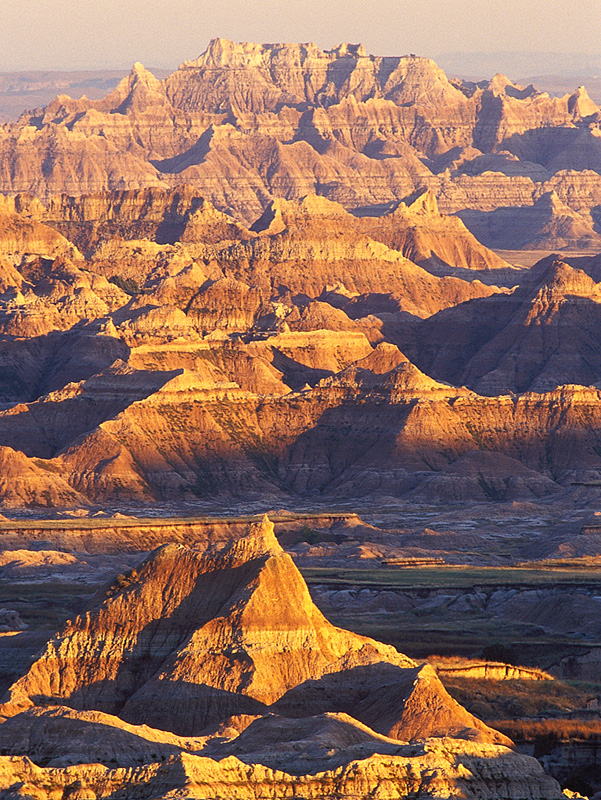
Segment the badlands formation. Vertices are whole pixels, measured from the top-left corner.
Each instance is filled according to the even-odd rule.
[[[575,484],[601,479],[599,389],[601,373],[597,258],[550,257],[528,270],[514,268],[478,242],[458,219],[441,214],[431,190],[422,189],[379,218],[354,217],[338,204],[313,194],[298,200],[274,199],[250,228],[214,208],[191,187],[51,198],[46,204],[28,195],[7,196],[0,205],[2,305],[0,309],[0,457],[4,466],[0,497],[5,508],[227,501],[310,502],[383,497],[408,498],[424,492],[442,499],[532,499],[573,494]]]
[[[510,741],[472,716],[449,696],[431,666],[418,665],[391,647],[332,626],[316,608],[294,563],[276,541],[271,523],[265,518],[251,526],[248,535],[218,551],[202,554],[180,545],[165,545],[95,598],[84,613],[69,622],[49,641],[43,653],[9,690],[0,709],[0,788],[4,797],[183,797],[208,798],[239,797],[350,797],[372,795],[388,798],[458,797],[557,800],[563,797],[557,783],[545,774],[536,760],[508,749]]]
[[[601,483],[601,112],[582,89],[557,99],[499,76],[476,84],[449,79],[428,58],[375,58],[354,44],[323,52],[313,45],[239,45],[216,39],[201,56],[159,81],[140,65],[104,99],[57,99],[0,127],[0,585],[0,684],[0,797],[12,798],[240,797],[561,798],[557,783],[472,711],[475,704],[500,723],[502,713],[486,705],[491,682],[574,676],[597,683],[600,636],[596,575],[581,587],[571,571],[560,588],[518,572],[524,564],[578,566],[601,555],[601,527],[594,525]],[[458,628],[476,657],[493,636],[509,636],[516,666],[481,664],[460,673],[486,685],[464,692],[469,711],[448,694],[432,667],[399,653],[390,642],[409,641],[420,657],[443,651]],[[387,636],[370,638],[330,625],[312,599],[297,566],[306,572],[315,603],[349,628],[382,630]],[[500,570],[467,587],[457,566]],[[594,710],[597,697],[561,686],[579,710]],[[246,531],[249,512],[272,510],[281,546],[267,520]],[[406,564],[426,565],[422,584],[402,583]]]
[[[327,52],[311,44],[262,45],[215,39],[198,59],[187,61],[165,80],[158,80],[140,64],[104,100],[73,99],[61,94],[48,106],[24,113],[18,121],[0,126],[0,193],[28,192],[46,200],[57,193],[87,194],[110,190],[191,185],[216,207],[251,225],[274,198],[296,199],[315,193],[357,211],[392,207],[417,188],[428,187],[437,195],[443,212],[460,212],[489,243],[501,247],[544,246],[598,246],[598,211],[601,203],[599,109],[582,87],[561,98],[517,85],[501,74],[479,84],[448,79],[432,60],[415,56],[387,57],[370,56],[361,45],[343,44]]]

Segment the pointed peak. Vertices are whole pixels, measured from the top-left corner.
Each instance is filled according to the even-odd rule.
[[[142,110],[150,103],[154,103],[159,99],[164,98],[161,82],[139,62],[135,62],[129,74],[122,79],[112,94],[107,99],[115,99],[115,105],[114,110],[120,113],[125,113],[130,109]]]
[[[537,208],[545,211],[555,217],[563,217],[570,218],[574,220],[582,219],[578,213],[564,202],[554,189],[542,194],[535,202],[533,208]]]
[[[567,209],[569,208],[563,202],[555,190],[544,192],[535,202],[535,206],[552,208],[552,210]]]
[[[233,561],[239,563],[266,556],[282,555],[284,552],[275,535],[273,523],[265,513],[262,518],[250,523],[247,534],[233,543],[227,550],[226,554]]]
[[[421,187],[403,200],[402,205],[414,212],[426,215],[438,215],[439,211],[436,196],[428,187]]]
[[[517,99],[525,99],[540,94],[532,85],[525,87],[515,83],[503,74],[497,73],[488,83],[487,88],[496,96],[505,95]]]
[[[599,108],[590,97],[585,87],[581,85],[568,97],[568,109],[570,113],[577,117],[586,117],[595,114],[599,112]]]
[[[488,84],[489,90],[496,94],[501,94],[506,92],[507,88],[516,89],[520,89],[523,87],[519,87],[505,75],[501,73],[496,73],[491,79]]]
[[[153,86],[160,84],[160,81],[147,69],[144,66],[141,62],[135,62],[132,67],[129,78],[131,83],[141,81],[148,85]]]
[[[249,527],[248,538],[253,539],[267,550],[274,548],[277,550],[282,550],[275,536],[274,525],[265,512],[260,520],[250,523]]]
[[[388,373],[402,364],[410,362],[406,356],[401,352],[397,346],[387,342],[380,342],[369,355],[364,358],[359,360],[347,369],[357,368],[366,369],[376,374],[382,375]]]
[[[508,85],[513,85],[512,81],[504,74],[499,72],[494,75],[489,82],[489,86],[492,88],[504,88]]]
[[[559,299],[567,295],[587,297],[596,297],[598,292],[596,283],[591,277],[581,270],[574,267],[564,261],[562,255],[554,254],[538,262],[532,269],[532,277],[537,297],[542,291],[548,297]]]
[[[261,233],[274,235],[284,230],[286,226],[282,214],[283,207],[288,202],[280,198],[274,198],[268,205],[261,216],[250,226],[250,230],[255,233]]]

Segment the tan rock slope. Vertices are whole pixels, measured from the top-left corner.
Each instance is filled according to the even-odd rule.
[[[415,367],[393,347],[382,345],[331,377],[319,378],[314,386],[272,395],[260,395],[205,373],[205,378],[186,372],[171,379],[158,391],[129,405],[120,414],[74,440],[44,466],[65,476],[75,489],[95,501],[118,501],[120,497],[143,500],[226,496],[253,497],[262,496],[353,497],[382,494],[401,495],[470,452],[502,453],[524,465],[516,470],[515,491],[530,496],[557,490],[551,479],[571,482],[576,474],[601,468],[597,451],[598,389],[566,385],[544,394],[526,393],[516,398],[509,395],[490,398],[434,381]],[[499,478],[500,464],[481,458],[484,479],[501,480],[511,472],[507,461]],[[180,359],[179,350],[156,349],[153,359],[163,354]],[[473,475],[474,489],[480,497],[478,474]],[[528,469],[543,475],[539,480]]]
[[[393,212],[379,216],[361,217],[360,228],[373,238],[400,252],[412,261],[431,271],[445,266],[450,267],[480,270],[506,268],[507,264],[493,252],[484,247],[465,227],[458,217],[440,214],[435,194],[430,189],[422,189],[407,198],[397,206]]]
[[[122,793],[146,798],[171,796],[175,792],[215,799],[234,793],[239,797],[285,797],[293,790],[298,797],[350,797],[373,792],[392,798],[444,796],[450,797],[561,800],[560,789],[534,759],[518,755],[500,743],[508,740],[469,714],[447,694],[432,668],[419,667],[391,647],[332,626],[314,606],[299,572],[274,538],[273,525],[266,518],[252,526],[247,536],[205,556],[181,546],[166,545],[92,601],[88,611],[65,625],[27,672],[9,691],[1,708],[6,719],[0,725],[0,790],[38,798],[65,792],[76,784],[78,793],[100,798]]]
[[[544,192],[531,206],[523,206],[500,208],[487,212],[470,210],[459,213],[462,219],[478,237],[480,241],[491,247],[512,249],[517,248],[529,250],[601,250],[601,236],[589,215],[580,213],[562,201],[555,190]]]
[[[311,44],[240,44],[216,38],[199,58],[187,62],[162,82],[137,63],[128,76],[103,100],[73,100],[64,95],[0,129],[0,191],[8,193],[28,192],[37,196],[95,194],[101,191],[173,186],[186,182],[196,187],[218,208],[251,225],[273,198],[295,199],[317,192],[351,209],[384,208],[422,187],[432,188],[445,212],[473,208],[483,211],[513,205],[532,205],[542,193],[556,190],[561,200],[592,223],[591,212],[601,201],[601,148],[597,130],[599,110],[582,88],[561,98],[516,85],[500,74],[479,84],[449,80],[431,60],[414,56],[384,57],[369,55],[361,45],[344,44],[326,52]],[[181,223],[176,206],[173,216],[158,225],[168,240]],[[84,247],[112,226],[107,219],[76,242]]]
[[[470,386],[476,390],[491,395],[510,389],[518,392],[528,390],[549,391],[562,384],[594,384],[601,380],[601,344],[598,333],[601,296],[600,286],[582,270],[570,266],[559,257],[549,257],[533,267],[520,286],[510,294],[465,304],[453,317],[452,324],[444,311],[421,325],[414,343],[405,341],[406,350],[421,368],[440,379]],[[449,322],[453,332],[449,337]]]
[[[599,295],[594,262],[582,264],[590,274],[555,258],[528,271],[512,270],[473,238],[459,221],[441,214],[431,191],[418,191],[381,217],[356,216],[322,196],[272,200],[249,228],[210,205],[192,186],[51,197],[46,204],[22,194],[4,202],[6,220],[20,233],[0,265],[0,434],[0,445],[13,453],[2,493],[8,505],[58,506],[75,504],[272,498],[274,503],[298,496],[316,499],[385,495],[431,499],[501,500],[550,496],[577,480],[595,478],[601,469],[597,436],[598,390],[584,386],[601,381],[596,317]],[[522,279],[514,290],[487,285],[477,279],[511,281]],[[513,399],[509,392],[538,392]],[[78,251],[64,235],[81,244]]]
[[[545,775],[537,761],[502,748],[474,743],[445,740],[404,746],[397,755],[358,759],[338,768],[300,775],[258,764],[246,764],[234,756],[221,761],[186,753],[141,766],[114,768],[95,763],[63,768],[44,768],[23,757],[0,757],[0,786],[6,793],[17,791],[23,796],[44,798],[49,792],[57,796],[74,790],[89,797],[108,799],[117,795],[135,795],[145,800],[167,799],[182,793],[203,800],[219,800],[233,794],[243,800],[254,800],[257,794],[274,800],[292,795],[307,800],[319,797],[353,798],[372,792],[392,800],[404,800],[408,795],[420,800],[428,800],[433,796],[460,797],[475,800],[565,800],[556,781]],[[314,743],[305,739],[297,742],[299,749],[306,750]]]
[[[201,555],[178,545],[166,545],[95,601],[84,615],[67,624],[48,644],[45,652],[10,690],[0,712],[9,717],[34,706],[61,703],[79,710],[97,710],[182,735],[196,735],[216,728],[231,716],[265,714],[270,708],[292,718],[330,711],[349,713],[378,732],[401,740],[437,735],[453,735],[502,743],[503,737],[476,720],[447,695],[431,667],[419,667],[391,647],[331,626],[312,602],[302,577],[273,534],[273,524],[266,519],[252,526],[248,536],[213,555]]]
[[[0,502],[4,508],[14,508],[32,506],[53,507],[88,506],[89,502],[86,497],[73,489],[57,471],[45,469],[27,457],[21,452],[2,446],[0,450]]]

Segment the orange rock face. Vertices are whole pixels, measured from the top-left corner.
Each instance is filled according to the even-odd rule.
[[[247,535],[204,555],[181,545],[165,545],[94,598],[86,612],[63,626],[25,675],[10,688],[0,709],[5,717],[0,727],[0,792],[16,787],[32,796],[63,792],[76,781],[78,792],[101,798],[134,791],[142,797],[165,797],[181,791],[216,800],[233,790],[241,799],[261,793],[275,799],[293,794],[300,797],[352,797],[378,788],[379,795],[400,800],[410,794],[419,798],[444,791],[448,796],[561,799],[560,789],[535,760],[510,751],[507,739],[472,716],[447,694],[431,666],[418,666],[390,646],[332,626],[316,608],[291,558],[280,548],[268,518],[251,525]]]
[[[598,390],[573,386],[601,381],[601,368],[596,361],[598,288],[595,260],[576,266],[551,258],[526,273],[513,270],[437,209],[433,195],[423,192],[378,219],[355,217],[333,202],[315,196],[296,201],[274,200],[255,224],[247,229],[198,198],[189,186],[175,192],[158,190],[50,201],[48,208],[21,196],[6,211],[14,229],[39,231],[22,253],[8,254],[2,275],[0,370],[0,445],[15,450],[5,492],[6,503],[44,505],[104,502],[213,499],[220,496],[326,497],[384,495],[430,498],[483,496],[478,476],[463,473],[465,457],[481,459],[485,483],[496,498],[543,496],[581,476],[594,477],[601,468],[597,451]],[[453,276],[452,272],[469,276],[522,278],[513,291]],[[181,237],[170,243],[158,243],[160,227],[176,220]],[[85,256],[53,229],[54,224],[79,241],[86,235]],[[508,460],[501,475],[487,453],[502,453]],[[17,479],[31,486],[39,476],[38,489],[14,489]],[[404,248],[424,264],[422,268],[401,253]],[[89,225],[98,225],[98,239],[89,238]],[[130,235],[154,238],[120,239],[131,223]],[[537,391],[512,399],[510,391]]]
[[[419,667],[392,647],[332,626],[316,608],[292,559],[281,549],[273,533],[273,524],[266,519],[251,526],[249,535],[213,555],[201,555],[176,544],[161,548],[135,570],[119,580],[81,616],[66,625],[48,644],[45,652],[10,690],[0,711],[10,717],[34,705],[61,704],[77,709],[117,714],[130,723],[142,723],[187,736],[209,731],[236,715],[263,715],[270,710],[297,718],[332,711],[349,713],[381,734],[401,740],[450,735],[502,743],[505,737],[483,725],[448,696],[431,667]]]
[[[139,63],[114,91],[102,100],[73,100],[63,94],[48,105],[0,128],[0,192],[28,192],[42,198],[61,193],[94,195],[105,190],[133,190],[191,184],[217,208],[250,225],[274,198],[296,199],[318,193],[351,209],[381,208],[397,203],[416,189],[430,187],[446,212],[473,209],[487,211],[512,205],[532,206],[543,193],[553,191],[583,218],[581,225],[592,225],[591,211],[601,202],[601,153],[598,134],[599,109],[582,88],[562,98],[515,85],[501,74],[477,84],[448,79],[432,60],[413,56],[389,57],[369,56],[362,46],[343,45],[326,52],[311,44],[260,45],[216,39],[199,58],[187,62],[161,82]],[[116,223],[108,217],[86,229],[76,244],[83,247],[112,229],[127,230],[127,204],[116,203],[123,221]],[[183,206],[176,202],[160,227],[165,240],[173,238]],[[151,208],[129,227],[156,227]],[[89,200],[86,212],[111,213],[102,201]],[[420,251],[420,244],[410,237],[404,246]],[[195,237],[198,220],[188,228],[187,236]]]

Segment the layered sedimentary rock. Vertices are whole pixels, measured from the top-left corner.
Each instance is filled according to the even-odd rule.
[[[2,707],[2,715],[11,717],[36,705],[58,704],[116,714],[133,723],[144,723],[182,735],[197,735],[239,715],[265,715],[270,709],[291,718],[305,717],[329,711],[350,713],[378,732],[402,740],[445,734],[500,743],[504,738],[475,719],[448,696],[431,668],[417,665],[391,647],[331,626],[314,605],[300,574],[273,534],[273,524],[266,519],[252,526],[249,535],[216,554],[201,555],[178,545],[167,545],[115,584],[87,610],[55,636],[27,674],[13,685]]]
[[[98,798],[109,798],[118,793],[135,793],[142,798],[168,798],[175,792],[184,791],[204,800],[217,800],[234,791],[239,798],[252,800],[258,791],[268,798],[286,797],[292,792],[299,798],[328,797],[334,788],[336,797],[350,798],[375,790],[393,800],[401,800],[409,795],[419,800],[426,800],[434,793],[463,796],[471,800],[530,800],[564,800],[565,796],[555,781],[544,773],[537,761],[501,748],[466,742],[459,744],[451,740],[400,747],[398,756],[379,756],[356,760],[337,768],[302,775],[253,763],[247,764],[235,757],[225,758],[220,762],[186,753],[170,757],[166,761],[125,768],[112,768],[95,763],[63,768],[42,768],[23,757],[0,757],[1,787],[9,792],[16,785],[19,791],[34,796],[51,791],[59,793],[76,783],[78,792]],[[315,747],[311,739],[298,740],[298,749],[305,751]]]
[[[11,687],[1,708],[5,718],[0,727],[0,790],[19,785],[21,792],[58,791],[70,780],[78,782],[78,790],[103,798],[120,790],[157,798],[184,785],[197,796],[217,798],[234,789],[243,798],[246,790],[276,798],[286,795],[293,780],[296,796],[347,796],[385,789],[386,797],[429,796],[433,791],[470,797],[561,798],[556,782],[544,775],[538,763],[501,745],[509,741],[471,715],[448,695],[431,667],[419,667],[392,647],[332,626],[315,607],[297,569],[278,544],[266,517],[244,536],[219,551],[203,555],[175,544],[163,547],[93,600],[87,611],[64,626],[25,675]]]
[[[465,304],[453,316],[453,335],[449,336],[449,317],[445,311],[420,324],[414,339],[404,343],[406,350],[423,369],[440,379],[470,386],[476,390],[491,395],[509,389],[516,391],[553,389],[562,384],[593,384],[601,379],[601,366],[599,360],[598,319],[601,297],[598,284],[584,271],[570,266],[559,258],[550,257],[537,264],[511,294]]]
[[[400,252],[412,261],[430,270],[444,266],[480,270],[506,268],[507,264],[493,252],[487,249],[463,226],[458,218],[440,214],[435,196],[431,190],[421,190],[401,202],[391,213],[375,217],[368,216],[361,218],[360,228],[373,238]]]
[[[558,488],[549,477],[565,482],[601,467],[597,450],[598,389],[566,385],[546,394],[527,393],[517,398],[508,395],[493,398],[434,382],[397,354],[398,365],[370,363],[371,356],[310,387],[280,395],[259,395],[230,383],[201,382],[194,374],[183,373],[170,380],[158,391],[76,439],[43,466],[61,473],[79,492],[97,501],[125,497],[141,500],[263,494],[282,498],[290,493],[303,496],[362,496],[368,493],[403,495],[433,473],[445,469],[473,450],[502,453],[521,462],[512,466],[509,460],[502,469],[493,457],[464,472],[458,465],[447,477],[480,495],[482,482],[503,491],[503,497],[552,493]],[[511,492],[504,478],[514,473],[516,482]]]
[[[3,507],[10,508],[28,506],[56,507],[67,506],[88,506],[87,498],[74,490],[57,471],[47,469],[26,456],[21,452],[2,445],[0,449],[0,467],[2,476],[0,480],[0,501]]]
[[[534,250],[566,249],[571,250],[593,250],[597,251],[601,249],[601,237],[589,215],[584,216],[562,202],[554,189],[543,194],[530,206],[504,207],[488,212],[470,210],[461,212],[460,216],[477,236],[479,240],[490,247],[507,248],[520,248]]]
[[[209,499],[219,496],[361,495],[374,493],[433,498],[509,499],[553,494],[580,475],[595,476],[601,467],[597,453],[598,390],[573,387],[598,381],[596,318],[599,292],[595,262],[582,262],[588,273],[554,258],[524,274],[509,268],[438,211],[432,195],[422,192],[380,219],[358,218],[323,197],[273,201],[252,228],[244,228],[184,187],[176,193],[156,190],[68,201],[65,196],[46,208],[36,201],[17,198],[10,216],[19,226],[33,219],[45,235],[33,249],[44,250],[46,239],[69,243],[48,226],[64,216],[74,239],[90,224],[115,224],[150,225],[147,239],[113,239],[109,229],[81,255],[47,257],[31,251],[5,265],[0,394],[8,406],[0,411],[0,444],[17,452],[5,497],[26,497],[11,487],[20,475],[29,482],[42,469],[40,491],[27,494],[33,502],[106,502]],[[454,270],[462,275],[520,276],[520,287],[509,291],[443,274]],[[174,243],[158,243],[160,225],[176,219],[182,236]],[[63,489],[44,494],[47,482],[59,479],[76,492],[68,498]],[[400,253],[406,246],[430,272]],[[200,213],[202,220],[187,238],[188,224]],[[512,399],[508,391],[542,391]],[[440,383],[466,384],[472,392]]]
[[[218,38],[199,58],[187,62],[161,82],[140,64],[103,100],[73,100],[64,96],[0,129],[0,191],[13,193],[25,191],[38,195],[96,193],[103,190],[192,184],[221,211],[231,212],[250,225],[274,197],[292,199],[316,192],[349,208],[384,207],[425,186],[435,191],[445,211],[513,205],[518,194],[522,205],[531,205],[544,192],[555,188],[563,202],[590,218],[590,211],[599,203],[601,156],[598,132],[599,110],[582,88],[558,99],[529,87],[519,87],[501,75],[478,84],[449,80],[431,60],[414,56],[384,57],[370,56],[361,45],[343,45],[326,52],[311,44],[238,44]],[[88,230],[82,245],[108,229],[105,224]],[[161,231],[167,238],[179,224],[176,213]]]

